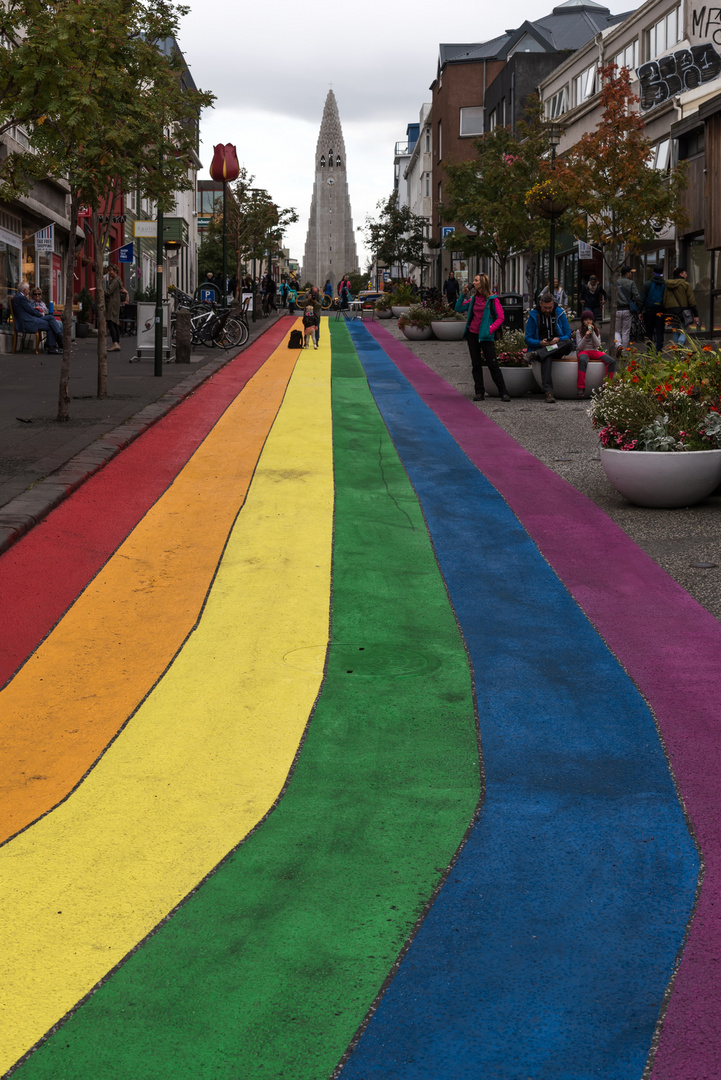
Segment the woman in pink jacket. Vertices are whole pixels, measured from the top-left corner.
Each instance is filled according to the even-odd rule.
[[[484,360],[503,402],[511,401],[506,388],[502,372],[497,360],[494,339],[494,334],[502,326],[504,319],[503,309],[497,297],[491,290],[488,275],[479,274],[473,279],[473,284],[467,294],[460,297],[455,306],[456,311],[467,312],[465,335],[470,353],[475,391],[473,401],[484,400],[483,364]]]

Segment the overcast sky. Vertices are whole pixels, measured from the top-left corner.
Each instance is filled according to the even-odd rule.
[[[179,40],[197,86],[216,95],[215,109],[205,111],[201,123],[201,157],[206,167],[199,177],[205,179],[215,143],[235,143],[239,159],[280,206],[296,208],[300,221],[289,228],[284,241],[292,256],[302,262],[314,173],[314,152],[324,104],[331,83],[336,96],[346,145],[348,180],[354,227],[363,226],[367,215],[376,216],[376,204],[392,191],[394,143],[405,138],[407,123],[417,122],[421,105],[431,100],[429,87],[436,74],[439,42],[483,42],[525,21],[541,18],[552,10],[554,1],[507,0],[502,4],[479,3],[449,7],[439,0],[392,3],[368,0],[356,5],[278,2],[242,4],[235,0],[194,1],[192,11],[183,18]],[[635,1],[605,0],[613,14],[638,7]],[[355,231],[362,271],[368,262],[361,233]]]

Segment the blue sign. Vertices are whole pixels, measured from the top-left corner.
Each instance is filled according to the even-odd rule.
[[[441,227],[441,235],[444,240],[448,235],[452,235],[455,231],[455,227]]]
[[[134,245],[132,242],[119,248],[118,253],[118,263],[132,263],[134,260]]]
[[[202,288],[200,291],[200,299],[204,302],[211,303],[215,301],[217,295],[216,288],[212,287]]]

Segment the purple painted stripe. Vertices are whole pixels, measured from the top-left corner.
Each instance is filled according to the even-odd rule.
[[[527,451],[377,324],[365,325],[476,466],[500,492],[546,558],[642,692],[657,717],[681,796],[703,854],[704,882],[688,940],[670,999],[650,1080],[692,1080],[721,1075],[721,817],[718,811],[719,777],[721,773],[721,726],[719,722],[719,659],[721,655],[721,625],[594,504]]]

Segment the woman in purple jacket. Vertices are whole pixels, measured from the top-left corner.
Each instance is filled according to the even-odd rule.
[[[474,279],[472,286],[467,295],[461,296],[455,306],[456,311],[467,312],[465,335],[470,354],[475,391],[473,401],[484,400],[483,363],[487,365],[492,378],[499,392],[502,401],[507,402],[511,400],[506,388],[502,372],[497,360],[494,339],[494,335],[504,322],[504,314],[503,309],[496,295],[492,292],[488,276],[484,274],[477,274]]]

